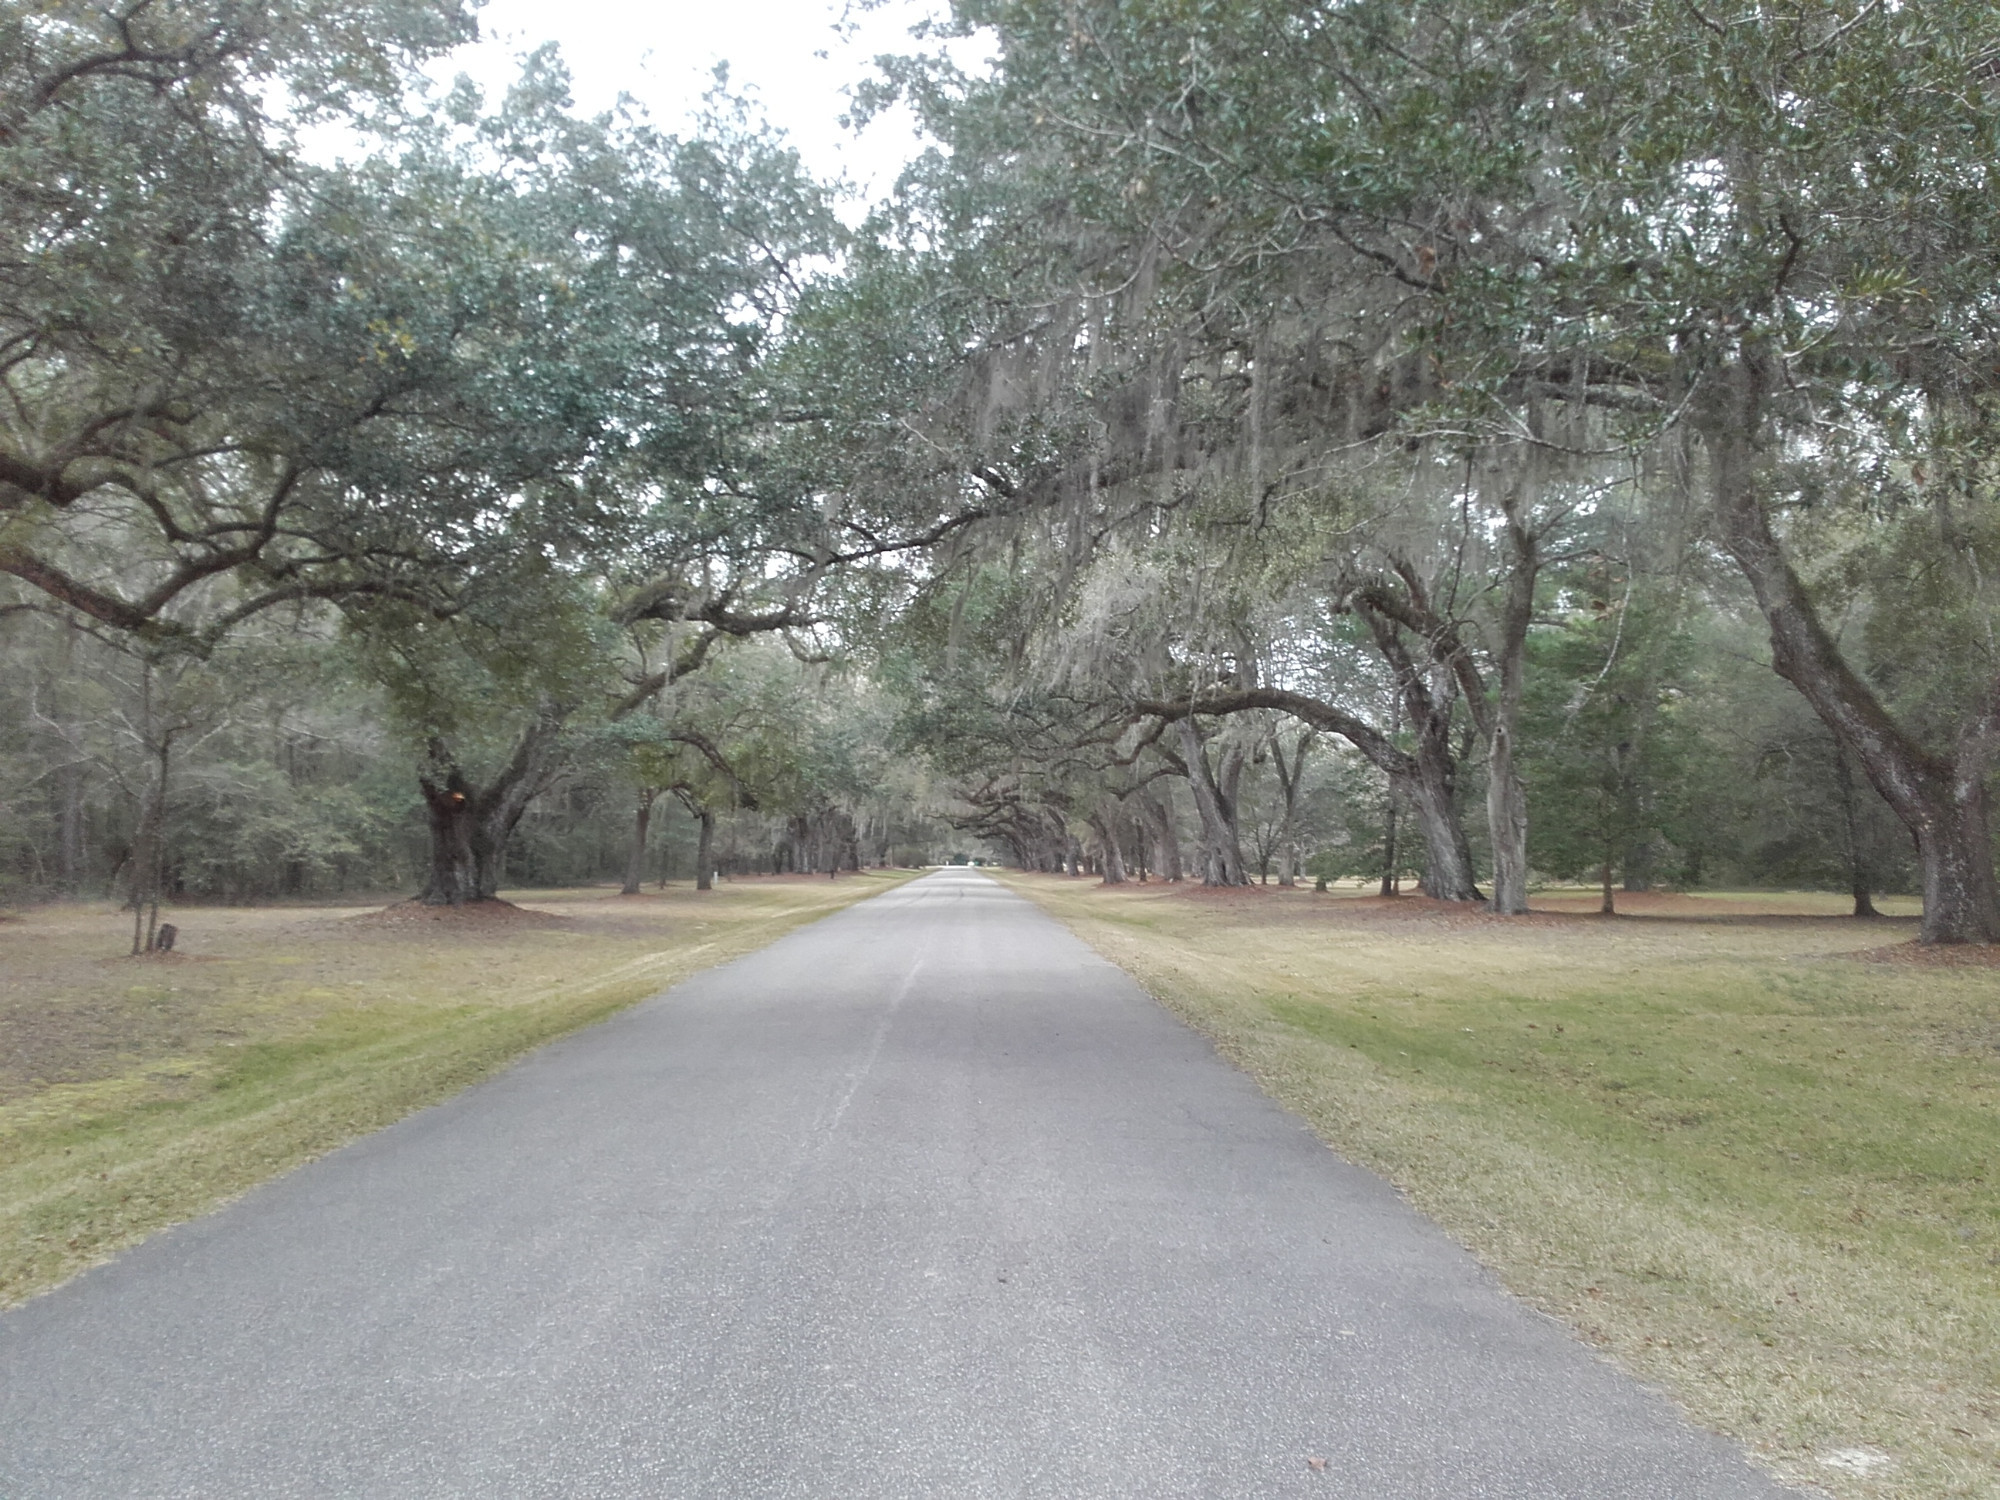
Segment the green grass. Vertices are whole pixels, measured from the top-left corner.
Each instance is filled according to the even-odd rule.
[[[743,880],[701,896],[687,889],[623,899],[602,891],[517,894],[545,923],[371,923],[364,912],[321,909],[199,910],[178,914],[185,952],[170,961],[118,957],[124,929],[110,910],[74,907],[33,910],[0,927],[0,1019],[13,1043],[0,1070],[0,1304],[44,1290],[159,1228],[190,1218],[275,1175],[468,1086],[546,1041],[592,1023],[700,969],[763,946],[790,929],[901,881],[906,875],[871,872],[838,880]]]
[[[1821,897],[1647,898],[1629,919],[1549,912],[1519,922],[1447,913],[1418,900],[1386,903],[1271,891],[1222,894],[1009,877],[1214,1039],[1341,1151],[1385,1173],[1521,1294],[1677,1397],[1698,1421],[1738,1437],[1777,1471],[1847,1497],[1993,1496],[2000,1481],[2000,969],[1860,961],[1845,955],[1906,940],[1910,923],[1854,923]]]

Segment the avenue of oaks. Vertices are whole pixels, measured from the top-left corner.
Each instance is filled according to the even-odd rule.
[[[907,104],[931,141],[886,200],[849,213],[752,114],[723,95],[687,135],[571,109],[560,57],[545,48],[502,100],[420,86],[420,67],[476,33],[471,8],[444,0],[3,4],[0,43],[0,900],[112,893],[132,909],[135,948],[161,901],[403,889],[441,906],[490,900],[504,881],[654,880],[1001,854],[1026,868],[1219,883],[1361,876],[1513,915],[1543,879],[1626,889],[1738,882],[1921,893],[1925,943],[2000,942],[1990,799],[2000,731],[1999,470],[2000,12],[1966,0],[1706,7],[1616,3],[970,0],[855,87],[856,115]],[[360,146],[336,165],[302,149],[302,132],[336,126]],[[994,61],[966,74],[943,42],[976,34]]]

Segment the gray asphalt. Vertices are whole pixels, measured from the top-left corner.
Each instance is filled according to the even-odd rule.
[[[975,872],[950,870],[863,903],[540,1053],[481,1087],[333,1154],[0,1318],[0,1494],[9,1497],[871,1497],[1521,1497],[1780,1497],[1739,1455],[1514,1299],[1382,1181],[1343,1162],[1112,968],[1036,909]]]

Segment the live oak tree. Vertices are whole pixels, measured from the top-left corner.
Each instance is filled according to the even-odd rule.
[[[950,23],[994,41],[990,73],[904,58],[860,102],[912,101],[938,143],[857,234],[842,235],[791,154],[725,102],[686,140],[628,116],[578,120],[550,54],[490,109],[466,88],[428,101],[412,69],[471,33],[453,3],[0,5],[0,690],[10,861],[36,889],[73,888],[145,824],[143,793],[120,797],[97,698],[54,706],[51,664],[132,649],[164,679],[241,638],[366,667],[327,693],[358,707],[328,765],[401,765],[401,792],[287,815],[202,813],[211,883],[397,856],[380,830],[419,765],[432,901],[491,895],[513,830],[545,787],[577,806],[622,774],[621,821],[671,786],[782,863],[837,868],[934,788],[962,825],[1033,865],[1240,881],[1300,792],[1288,745],[1310,732],[1345,800],[1389,808],[1346,818],[1350,846],[1420,845],[1426,890],[1519,913],[1534,873],[1699,880],[1718,871],[1875,889],[1910,867],[1888,816],[1913,840],[1929,941],[2000,939],[1989,802],[2000,725],[1992,262],[1998,20],[1970,0],[1663,7],[1629,1],[963,2]],[[286,735],[174,737],[174,763],[262,809],[318,778],[278,771],[310,714],[261,686]],[[750,663],[788,687],[750,733],[723,714]],[[337,120],[359,159],[308,162],[295,134]],[[1760,652],[1800,693],[1774,700],[1747,685]]]
[[[833,222],[794,159],[738,115],[714,115],[712,136],[681,141],[628,121],[571,117],[560,67],[541,55],[498,111],[482,116],[464,96],[453,100],[456,130],[436,133],[435,159],[493,200],[488,255],[535,270],[519,319],[533,331],[505,341],[505,360],[479,364],[485,463],[465,476],[476,495],[443,614],[464,612],[474,598],[500,636],[535,644],[523,659],[542,662],[565,633],[546,626],[534,603],[548,588],[583,625],[587,669],[565,654],[553,674],[488,715],[510,747],[480,774],[457,754],[451,729],[465,695],[438,691],[447,674],[427,672],[428,696],[404,700],[426,752],[422,783],[433,832],[433,872],[422,899],[449,905],[492,897],[508,836],[527,804],[557,774],[571,721],[630,713],[671,677],[695,671],[714,642],[804,623],[819,569],[771,565],[811,543],[820,515],[783,482],[759,482],[760,457],[775,398],[760,368],[803,259],[826,249]],[[631,680],[621,672],[616,629],[651,623],[686,627],[662,664]],[[415,618],[400,600],[350,603],[357,628],[383,636],[382,661],[395,663]],[[525,566],[533,586],[514,587]]]
[[[0,518],[0,574],[121,632],[203,646],[232,620],[283,601],[405,589],[393,556],[345,530],[370,479],[354,461],[380,428],[407,429],[436,371],[433,325],[408,320],[419,303],[406,259],[386,287],[371,257],[394,242],[342,175],[301,162],[292,135],[304,120],[394,123],[416,64],[473,34],[469,7],[384,0],[264,5],[128,0],[112,4],[11,5],[0,11]]]
[[[1281,428],[1318,432],[1315,466],[1337,461],[1337,446],[1371,443],[1384,469],[1403,451],[1527,471],[1522,455],[1641,468],[1656,489],[1697,495],[1771,627],[1775,667],[1800,689],[1912,832],[1923,856],[1928,941],[1999,937],[1986,806],[1994,735],[1992,674],[1916,700],[1838,644],[1827,614],[1930,595],[1929,626],[1983,656],[1983,547],[1989,383],[1994,26],[1991,10],[1966,4],[1785,6],[1717,17],[1698,9],[1580,3],[1527,12],[1476,3],[1303,7],[1246,1],[1215,6],[963,4],[960,23],[990,28],[1000,61],[987,80],[906,63],[892,81],[923,106],[988,204],[1026,210],[977,222],[985,243],[1003,249],[1053,229],[1033,347],[1068,351],[1099,380],[1092,473],[1116,482],[1134,456],[1181,491],[1224,453],[1273,504],[1284,497]],[[1496,847],[1513,856],[1502,909],[1518,909],[1525,819],[1511,772],[1526,614],[1516,602],[1488,693],[1465,699],[1488,743]],[[1843,506],[1886,540],[1873,573],[1817,556],[1805,508]],[[1014,386],[1037,389],[1051,415],[1080,408],[1068,385],[1039,373],[1018,335]],[[1148,416],[1132,443],[1112,397],[1121,363]],[[1536,564],[1510,524],[1524,601]]]
[[[2000,121],[1992,58],[2000,54],[2000,24],[1988,6],[1812,5],[1714,17],[1694,8],[1605,8],[1621,25],[1591,30],[1592,45],[1567,52],[1551,37],[1539,44],[1560,97],[1572,256],[1569,318],[1617,388],[1642,393],[1683,412],[1718,537],[1750,586],[1770,633],[1774,667],[1798,688],[1909,829],[1920,851],[1927,942],[2000,940],[1989,811],[1992,758],[2000,743],[1995,673],[1980,622],[1991,618],[1984,563],[1993,383],[1990,252],[1996,226],[1989,178]],[[1835,623],[1854,607],[1887,609],[1929,595],[1914,617],[1972,653],[1957,681],[1923,704],[1845,645]],[[1876,570],[1829,563],[1814,513],[1834,510],[1875,542]],[[1573,36],[1594,7],[1551,18]]]
[[[1495,681],[1460,701],[1475,664],[1469,641],[1453,648],[1441,683],[1426,680],[1438,622],[1398,547],[1350,549],[1358,565],[1335,583],[1336,609],[1359,609],[1405,684],[1428,747],[1422,784],[1441,845],[1431,866],[1438,890],[1460,900],[1476,894],[1452,793],[1451,721],[1465,711],[1493,749],[1491,830],[1501,851],[1499,910],[1523,909],[1526,817],[1510,760],[1528,608],[1547,533],[1568,507],[1541,495],[1562,465],[1523,461],[1520,449],[1561,449],[1583,426],[1524,411],[1546,383],[1548,361],[1502,339],[1504,319],[1461,328],[1438,317],[1424,294],[1438,277],[1408,241],[1414,221],[1518,178],[1519,159],[1486,160],[1421,132],[1472,105],[1470,90],[1439,98],[1437,78],[1477,42],[1463,27],[1436,33],[1386,7],[1346,8],[1337,19],[1255,4],[1224,6],[1194,18],[1166,6],[1083,6],[1056,13],[975,3],[958,12],[965,25],[992,25],[1001,65],[990,81],[907,63],[894,77],[952,147],[958,192],[924,198],[939,242],[972,234],[1012,281],[983,266],[961,296],[991,306],[972,386],[1002,416],[1030,403],[1045,450],[1066,459],[1050,476],[1079,475],[1076,534],[1090,544],[1121,521],[1150,527],[1190,496],[1217,487],[1237,493],[1246,524],[1261,526],[1288,507],[1325,508],[1340,473],[1392,466],[1400,450],[1419,450],[1418,466],[1477,467],[1482,482],[1464,488],[1501,523],[1500,569],[1508,602],[1491,631]],[[1482,404],[1451,395],[1461,363],[1480,375]],[[1405,92],[1413,102],[1389,123],[1368,89]],[[1089,433],[1066,450],[1049,442],[1081,426]],[[1367,51],[1372,72],[1343,66]],[[1390,41],[1416,44],[1414,62]]]

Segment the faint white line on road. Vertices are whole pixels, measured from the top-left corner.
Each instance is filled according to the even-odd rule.
[[[913,988],[923,963],[919,959],[913,965],[886,1008],[876,1026],[866,1058],[855,1072],[823,1130],[828,1136],[836,1130],[860,1086],[877,1062],[889,1028],[898,1010]]]

